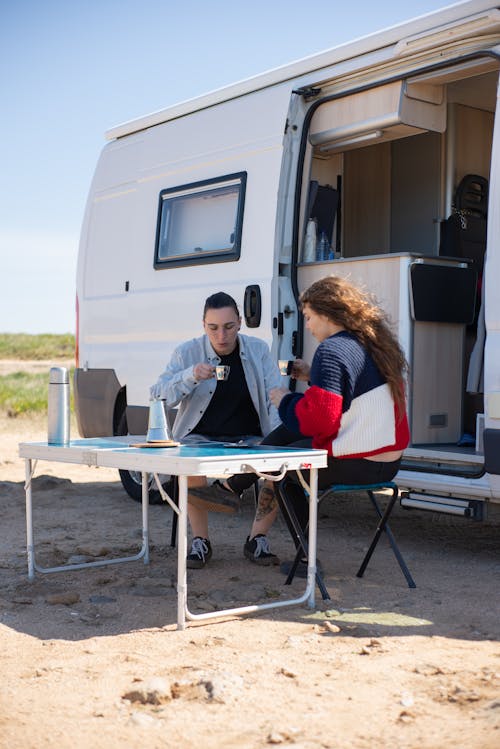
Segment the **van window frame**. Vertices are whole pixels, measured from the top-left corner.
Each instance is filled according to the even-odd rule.
[[[238,261],[240,257],[247,175],[247,171],[242,171],[163,189],[159,194],[154,256],[154,269],[163,270],[170,268]],[[176,193],[181,197],[195,197],[201,195],[205,192],[212,192],[219,186],[223,189],[231,182],[240,183],[237,186],[238,194],[235,219],[234,234],[234,239],[231,247],[214,250],[185,254],[174,255],[170,257],[159,258],[160,240],[162,232],[163,207],[168,196],[175,197]]]

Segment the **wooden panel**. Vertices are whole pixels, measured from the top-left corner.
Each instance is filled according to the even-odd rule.
[[[456,443],[461,437],[462,366],[464,335],[464,326],[451,324],[416,322],[413,328],[413,351],[411,371],[411,401],[412,405],[411,422],[412,443],[421,444]]]
[[[318,108],[312,117],[309,136],[311,144],[315,146],[328,145],[335,147],[335,141],[351,137],[362,136],[379,131],[378,137],[391,140],[421,130],[431,130],[444,131],[446,122],[445,98],[441,86],[412,87],[412,97],[406,96],[403,81],[395,81],[365,91],[329,101]],[[417,98],[420,92],[424,94],[424,99]],[[432,88],[432,96],[428,95]],[[349,148],[353,144],[345,144]]]
[[[401,105],[401,91],[402,85],[400,80],[386,85],[331,101],[319,107],[314,114],[311,123],[310,130],[311,142],[315,142],[320,134],[324,132],[334,132],[356,123],[362,124],[391,113],[397,114]]]
[[[456,121],[455,174],[455,187],[466,174],[477,174],[489,179],[492,139],[493,133],[494,113],[460,105],[455,105]]]
[[[400,251],[420,252],[430,255],[438,253],[440,204],[441,136],[434,132],[396,141],[392,145],[391,223],[391,247]]]
[[[316,180],[323,185],[330,185],[336,188],[337,182],[337,176],[342,174],[343,154],[330,154],[329,157],[315,158],[312,161],[310,180]]]
[[[390,144],[382,144],[344,153],[343,214],[343,256],[347,258],[389,251],[390,239]]]

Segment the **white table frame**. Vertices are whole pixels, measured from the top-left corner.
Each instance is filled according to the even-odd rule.
[[[177,605],[177,628],[183,630],[186,626],[186,620],[197,621],[232,615],[248,614],[307,602],[308,608],[314,608],[315,592],[317,530],[317,470],[326,466],[326,451],[318,450],[266,447],[253,448],[204,446],[200,448],[190,445],[173,448],[131,448],[130,444],[145,438],[121,437],[73,440],[68,446],[57,446],[44,443],[20,443],[19,456],[25,459],[26,485],[25,483],[28,574],[30,580],[34,579],[35,571],[43,573],[66,571],[144,559],[145,564],[149,563],[148,498],[148,474],[176,475],[179,479],[178,508],[172,503],[174,511],[178,512]],[[306,588],[301,597],[268,603],[248,605],[198,614],[189,611],[187,597],[187,480],[189,476],[225,477],[238,473],[253,471],[265,474],[301,469],[310,470],[309,522],[309,555]],[[132,556],[44,568],[37,565],[35,555],[32,503],[32,481],[34,470],[33,460],[39,460],[107,467],[142,472],[142,545],[140,551]]]

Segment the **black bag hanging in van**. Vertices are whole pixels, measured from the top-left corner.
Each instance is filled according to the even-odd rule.
[[[488,186],[488,180],[478,175],[468,174],[461,181],[456,190],[453,212],[442,224],[441,229],[440,256],[444,256],[473,260],[473,268],[477,271],[479,279],[482,275],[486,245]]]
[[[339,191],[329,185],[320,185],[316,180],[310,181],[309,190],[307,212],[307,218],[316,218],[318,226],[318,237],[322,232],[326,233],[330,245],[336,246],[333,237],[333,231],[339,203]]]

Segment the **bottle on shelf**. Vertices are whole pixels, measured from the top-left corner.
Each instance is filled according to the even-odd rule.
[[[325,261],[329,259],[330,249],[330,244],[326,232],[322,231],[319,238],[316,248],[316,261],[321,262]]]
[[[303,257],[303,262],[314,262],[316,259],[317,231],[317,223],[315,218],[310,218],[307,224],[305,238]]]

